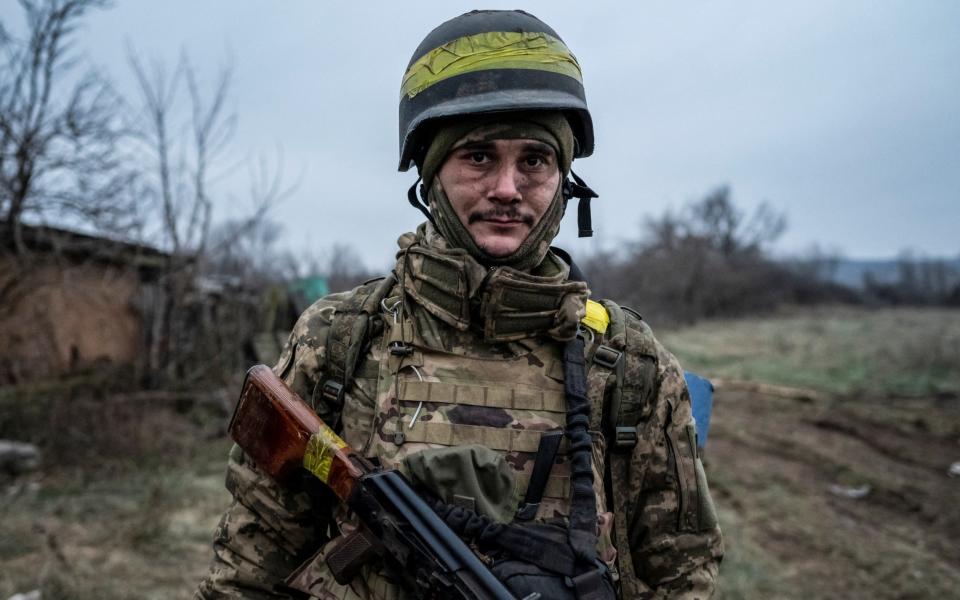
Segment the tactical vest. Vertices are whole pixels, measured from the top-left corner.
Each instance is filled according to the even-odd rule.
[[[327,339],[326,371],[329,377],[318,390],[326,403],[341,407],[342,437],[356,449],[390,469],[399,466],[403,457],[426,449],[478,443],[503,454],[515,474],[518,502],[527,488],[541,433],[563,429],[566,414],[561,344],[550,341],[531,342],[528,353],[507,357],[492,353],[460,352],[427,346],[409,322],[400,317],[389,297],[398,293],[392,277],[359,287],[335,312]],[[598,554],[614,570],[633,575],[628,552],[617,562],[615,547],[627,547],[625,517],[613,522],[612,511],[625,516],[625,508],[612,500],[623,494],[607,494],[604,485],[608,456],[614,469],[624,468],[637,438],[636,425],[653,408],[657,362],[652,333],[637,319],[628,320],[622,308],[611,302],[592,303],[587,319],[587,380],[592,409],[593,465],[599,527]],[[547,483],[536,518],[541,521],[562,518],[569,513],[569,475],[565,447],[561,447]],[[366,593],[376,598],[402,598],[404,594],[389,584],[375,568],[364,569]],[[326,589],[335,598],[354,598],[351,591]]]
[[[370,358],[379,361],[377,411],[367,447],[368,456],[377,458],[385,468],[398,468],[404,456],[429,448],[479,444],[503,454],[516,479],[518,502],[526,490],[542,432],[563,430],[566,414],[561,344],[540,340],[528,353],[510,357],[493,355],[473,356],[429,347],[406,325],[409,321],[394,323],[390,318],[380,344]],[[544,497],[537,515],[538,519],[562,518],[568,514],[569,472],[565,449],[562,445],[544,491]],[[603,473],[604,437],[598,430],[593,433],[595,490],[599,500],[603,498]],[[598,513],[606,512],[602,502],[598,502]]]

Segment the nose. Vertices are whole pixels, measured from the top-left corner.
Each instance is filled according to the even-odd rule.
[[[523,199],[520,191],[523,174],[518,170],[517,166],[509,161],[505,161],[492,175],[494,179],[488,193],[488,199],[493,202],[509,204],[519,202]]]

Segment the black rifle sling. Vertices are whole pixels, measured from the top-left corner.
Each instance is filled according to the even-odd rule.
[[[533,469],[523,502],[515,517],[516,521],[530,521],[534,519],[541,501],[563,437],[564,431],[558,431],[543,432],[540,439]]]
[[[564,351],[564,375],[567,404],[566,433],[570,446],[570,480],[571,484],[569,526],[569,540],[574,551],[585,564],[592,564],[596,561],[597,527],[596,497],[593,485],[592,452],[592,438],[588,431],[590,412],[590,405],[586,395],[586,379],[583,338],[577,337],[566,343]]]
[[[592,462],[592,437],[589,430],[591,406],[587,394],[587,386],[584,339],[579,335],[565,345],[564,352],[564,373],[567,409],[566,435],[570,444],[570,478],[571,484],[568,538],[571,547],[578,560],[577,573],[571,577],[578,600],[599,600],[608,598],[611,591],[608,585],[607,570],[597,558],[597,513]]]

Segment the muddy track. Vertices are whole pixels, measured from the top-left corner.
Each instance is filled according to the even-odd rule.
[[[805,398],[801,400],[749,390],[723,389],[717,393],[710,439],[706,454],[712,487],[728,529],[728,568],[733,581],[739,569],[747,569],[762,560],[776,594],[747,594],[732,585],[723,586],[721,597],[846,598],[954,598],[960,589],[960,478],[948,476],[950,464],[960,460],[960,401],[931,398],[916,400]]]

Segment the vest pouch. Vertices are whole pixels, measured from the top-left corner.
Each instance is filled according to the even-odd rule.
[[[668,427],[667,438],[671,461],[678,488],[679,512],[678,531],[701,531],[710,529],[716,525],[717,521],[716,513],[706,485],[706,479],[697,450],[695,425],[690,421],[681,431],[672,426]]]
[[[509,522],[516,510],[517,503],[515,478],[503,455],[481,445],[469,444],[468,445],[427,449],[405,456],[402,462],[402,469],[409,475],[412,482],[425,488],[446,503],[459,505],[502,523]]]

